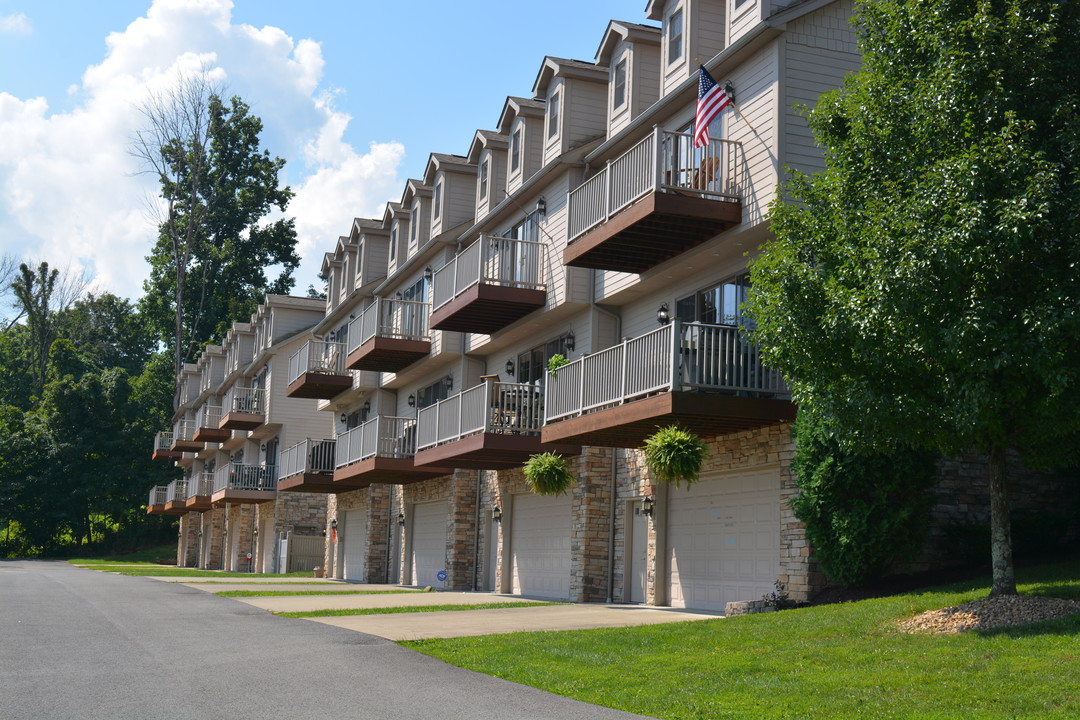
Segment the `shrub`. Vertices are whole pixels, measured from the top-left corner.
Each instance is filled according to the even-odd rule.
[[[918,553],[927,535],[931,498],[928,491],[934,481],[934,454],[899,449],[888,453],[855,452],[844,449],[827,426],[801,412],[793,426],[796,449],[792,465],[796,484],[803,492],[790,501],[796,517],[805,523],[807,537],[814,549],[814,556],[829,579],[846,586],[858,585],[881,576],[892,564],[912,559]]]
[[[697,435],[681,427],[674,425],[659,429],[646,440],[644,449],[646,465],[652,478],[660,482],[673,483],[678,487],[681,481],[685,481],[688,486],[697,480],[707,447]]]
[[[551,496],[564,494],[570,487],[574,479],[569,470],[566,460],[560,455],[549,452],[532,455],[524,465],[524,474],[527,483],[534,494]]]

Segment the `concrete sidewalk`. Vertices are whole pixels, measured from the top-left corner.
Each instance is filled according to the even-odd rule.
[[[260,583],[252,581],[248,582],[220,581],[205,582],[188,578],[181,582],[184,586],[212,593],[237,590],[266,591],[287,591],[298,592],[321,591],[377,591],[384,592],[392,590],[396,592],[417,592],[418,588],[395,586],[383,584],[362,584],[338,582],[316,581],[309,581],[302,583],[294,583],[276,582],[271,580]]]
[[[522,608],[509,607],[502,609],[330,617],[308,619],[316,622],[374,635],[395,641],[472,636],[530,631],[557,631],[620,627],[715,619],[722,615],[676,609],[628,605],[576,604]]]
[[[357,609],[481,604],[488,603],[504,603],[509,604],[529,602],[530,598],[485,593],[441,591],[434,592],[385,593],[368,595],[323,595],[235,598],[241,602],[273,612],[303,612],[334,609]],[[366,586],[367,587],[388,589],[386,585],[380,586]]]
[[[195,585],[202,584],[238,584],[242,588],[250,585],[257,589],[260,585],[270,584],[305,585],[316,585],[323,586],[330,585],[345,588],[353,587],[353,584],[335,580],[298,577],[255,577],[249,578],[223,577],[219,579],[211,576],[142,576],[154,580],[164,582]]]

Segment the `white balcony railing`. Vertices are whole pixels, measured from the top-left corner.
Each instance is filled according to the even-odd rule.
[[[170,482],[166,488],[166,502],[172,502],[176,501],[181,502],[186,501],[188,496],[187,491],[187,479],[179,479]]]
[[[670,324],[602,351],[583,357],[560,368],[547,381],[545,388],[546,421],[551,421],[622,403],[651,394],[675,390],[691,390],[748,393],[764,396],[787,397],[788,389],[779,374],[763,366],[757,349],[736,326],[674,322]]]
[[[290,384],[307,372],[326,374],[346,374],[345,363],[346,347],[345,343],[320,340],[309,340],[289,358],[288,380]]]
[[[189,490],[188,497],[200,496],[204,497],[212,495],[214,486],[214,477],[212,471],[204,470],[189,481]]]
[[[349,323],[347,339],[348,352],[351,353],[374,337],[422,341],[430,341],[430,331],[428,327],[429,304],[425,302],[380,298],[376,298],[374,302]]]
[[[488,381],[420,410],[418,414],[417,449],[421,450],[481,432],[522,435],[539,435],[543,421],[543,394],[540,385],[508,383]]]
[[[149,493],[148,506],[163,505],[167,502],[168,490],[168,486],[160,485],[152,488]]]
[[[335,453],[336,441],[332,439],[314,440],[309,438],[286,449],[281,453],[278,480],[300,474],[325,474],[332,473],[335,467]]]
[[[214,493],[224,490],[264,491],[276,491],[277,472],[275,466],[248,465],[237,463],[229,463],[215,470],[214,479]]]
[[[478,283],[528,289],[545,289],[544,274],[545,244],[540,242],[481,235],[478,241],[469,246],[434,273],[432,288],[432,307],[436,310]]]
[[[705,147],[695,148],[692,134],[669,132],[657,128],[640,142],[618,158],[609,162],[601,171],[568,194],[568,241],[572,242],[594,227],[604,222],[651,191],[670,191],[733,200],[741,199],[743,164],[741,142],[714,139]]]
[[[169,431],[160,431],[155,434],[154,449],[155,451],[160,450],[166,451],[170,450],[173,443],[173,432]]]
[[[175,422],[173,428],[173,438],[174,442],[179,441],[183,441],[188,442],[193,441],[193,437],[196,430],[196,425],[195,420],[185,417]]]
[[[265,402],[264,388],[244,387],[234,385],[226,393],[223,404],[223,412],[228,413],[234,413],[259,415],[264,414]]]
[[[197,415],[197,428],[204,428],[217,429],[221,420],[222,410],[222,406],[218,404],[205,403],[199,409]]]
[[[337,436],[336,467],[343,467],[373,457],[398,458],[405,459],[412,458],[416,450],[416,419],[390,416],[377,416]]]

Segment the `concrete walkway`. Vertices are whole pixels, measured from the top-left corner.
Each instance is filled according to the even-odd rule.
[[[300,583],[289,583],[267,580],[262,582],[248,581],[212,581],[206,582],[189,578],[184,578],[178,583],[191,588],[213,593],[238,590],[303,592],[318,591],[377,591],[384,592],[392,590],[396,592],[417,592],[417,588],[386,585],[374,585],[319,581],[311,581]]]
[[[493,603],[511,604],[531,601],[518,596],[498,595],[487,593],[457,592],[436,592],[387,593],[368,595],[324,595],[234,598],[240,601],[275,613],[286,612],[306,612],[333,609],[356,609],[450,605],[463,605]]]

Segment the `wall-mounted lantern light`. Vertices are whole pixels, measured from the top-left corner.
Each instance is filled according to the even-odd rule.
[[[338,526],[338,522],[336,518],[332,518],[330,522],[330,526],[332,530],[336,530]]]
[[[669,308],[667,303],[663,303],[657,310],[657,320],[660,325],[667,325],[670,321],[670,317]]]
[[[547,208],[546,199],[542,196],[537,200],[536,207],[536,213],[540,218],[546,217]]]
[[[415,394],[410,394],[407,399],[408,405],[410,407],[415,407],[416,403],[416,399]]]
[[[347,416],[345,413],[341,413],[339,417],[341,424],[346,424],[347,420]]]
[[[502,512],[499,506],[494,506],[491,512],[491,516],[493,521],[497,522],[501,522],[502,516]]]
[[[424,275],[423,276],[426,281],[431,282],[433,275],[433,271],[431,267],[427,266],[424,271]]]
[[[643,498],[642,505],[642,513],[647,516],[652,517],[655,509],[655,501],[653,496],[649,495]]]
[[[572,330],[567,334],[564,342],[567,350],[571,352],[575,350],[576,341],[575,336]]]
[[[398,525],[402,527],[406,526],[405,525],[405,517],[403,513],[399,513],[398,518]]]
[[[515,366],[513,360],[507,360],[505,367],[506,373],[510,376],[514,376],[515,372]]]

